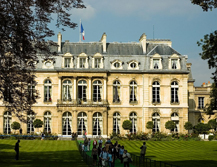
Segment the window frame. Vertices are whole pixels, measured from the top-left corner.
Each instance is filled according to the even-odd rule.
[[[94,80],[92,86],[93,90],[92,88],[92,92],[93,102],[102,102],[103,98],[102,100],[103,96],[103,85],[101,81],[99,80]]]
[[[120,103],[121,102],[120,98],[121,94],[121,85],[119,81],[117,80],[116,79],[113,83],[113,103]]]
[[[160,83],[158,81],[154,81],[152,84],[152,103],[157,103],[155,104],[159,103],[158,104],[162,101],[160,101]]]
[[[52,102],[52,81],[50,79],[46,79],[44,82],[44,102]],[[49,83],[47,82],[46,84],[46,81],[51,81]],[[46,88],[47,91],[45,91]],[[50,94],[50,98],[49,96]]]
[[[136,81],[134,80],[130,82],[129,89],[130,90],[129,93],[130,94],[129,101],[131,103],[137,103],[138,102],[137,97],[137,91],[138,93],[137,88],[138,86]]]
[[[179,86],[177,81],[172,81],[171,84],[171,92],[170,90],[171,96],[171,104],[179,104]]]

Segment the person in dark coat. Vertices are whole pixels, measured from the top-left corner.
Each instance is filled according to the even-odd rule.
[[[20,135],[22,135],[22,128],[20,128],[19,133],[20,131]]]
[[[19,146],[20,140],[18,140],[15,145],[14,151],[15,149],[16,153],[15,159],[18,160],[19,160]]]

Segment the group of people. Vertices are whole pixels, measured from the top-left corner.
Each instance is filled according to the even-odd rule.
[[[124,147],[125,146],[121,146],[116,140],[116,143],[113,144],[110,139],[107,139],[107,140],[103,148],[103,142],[101,138],[100,137],[98,141],[95,139],[93,142],[93,148],[91,154],[91,155],[93,158],[93,164],[96,165],[97,159],[99,160],[99,164],[103,167],[107,166],[112,167],[116,166],[115,165],[115,161],[119,158],[124,167],[129,167],[129,163],[133,161],[132,160],[131,156]],[[82,150],[85,151],[86,151],[90,150],[90,146],[91,142],[90,139],[85,138],[84,142],[82,146]],[[82,144],[81,142],[80,144]]]

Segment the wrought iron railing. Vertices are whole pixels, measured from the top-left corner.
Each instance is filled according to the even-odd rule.
[[[63,107],[68,106],[66,107],[70,106],[74,107],[74,106],[78,107],[76,106],[85,106],[83,107],[94,106],[92,107],[97,106],[108,107],[108,101],[106,100],[95,101],[91,100],[82,100],[78,99],[66,100],[58,99],[57,102],[57,107]]]

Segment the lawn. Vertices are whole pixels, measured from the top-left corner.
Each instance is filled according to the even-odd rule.
[[[76,141],[51,141],[47,140],[43,141],[37,140],[21,140],[20,145],[20,159],[19,161],[13,160],[15,159],[15,155],[14,146],[16,142],[16,140],[0,140],[0,165],[1,167],[8,166],[6,167],[13,166],[42,166],[59,166],[67,166],[82,167],[86,167],[88,166],[84,163],[82,158],[77,148]]]
[[[147,141],[147,148],[146,157],[154,160],[167,162],[176,165],[183,167],[216,167],[217,165],[217,141]],[[125,141],[127,140],[122,141],[118,140],[119,144],[124,145],[128,152],[139,155],[142,142],[140,141]]]

